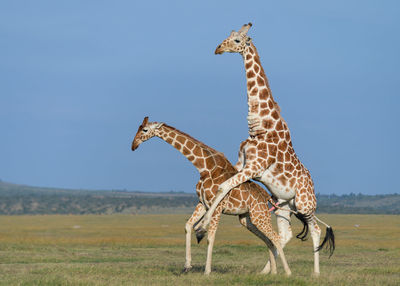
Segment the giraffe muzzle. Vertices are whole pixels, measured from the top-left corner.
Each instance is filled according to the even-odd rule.
[[[135,151],[139,146],[139,144],[135,144],[133,141],[131,148],[132,151]]]
[[[220,45],[216,48],[215,53],[216,54],[222,54],[223,52],[222,48],[221,50],[221,45]]]

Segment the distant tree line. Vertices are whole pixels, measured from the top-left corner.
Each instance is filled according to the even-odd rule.
[[[48,195],[50,194],[42,195],[32,194],[28,196],[0,196],[0,214],[7,215],[40,214],[101,214],[124,213],[149,213],[148,209],[153,208],[171,209],[167,212],[173,212],[173,208],[189,208],[195,206],[197,199],[193,196],[185,196],[179,197],[135,195],[123,197],[106,196],[82,195]]]
[[[0,181],[0,215],[49,214],[102,214],[125,213],[130,214],[153,213],[166,213],[185,212],[190,213],[198,202],[196,194],[189,194],[181,192],[151,193],[120,191],[100,191],[68,190],[45,188],[38,188],[11,184]],[[317,194],[317,212],[322,213],[365,214],[400,214],[400,194],[380,195],[367,195],[351,193],[347,195],[325,195]]]

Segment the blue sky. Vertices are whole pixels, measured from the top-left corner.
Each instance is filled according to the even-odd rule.
[[[311,172],[318,192],[325,194],[363,193],[367,194],[400,193],[395,178],[399,169],[399,119],[400,95],[398,90],[400,58],[400,3],[395,1],[255,1],[251,6],[240,1],[81,1],[1,1],[0,9],[0,180],[38,186],[91,189],[119,189],[153,191],[178,191],[193,192],[199,177],[195,168],[177,151],[160,139],[151,139],[134,152],[130,152],[131,141],[144,116],[149,116],[151,121],[163,121],[223,152],[235,164],[239,143],[247,137],[246,113],[247,109],[244,68],[241,57],[236,54],[213,55],[215,48],[231,31],[250,21],[254,24],[249,33],[258,50],[274,96],[291,131],[294,148],[302,161]]]

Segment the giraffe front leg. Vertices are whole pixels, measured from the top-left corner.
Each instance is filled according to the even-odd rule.
[[[185,227],[186,239],[186,251],[185,264],[183,272],[188,272],[192,268],[191,261],[191,233],[193,225],[203,216],[206,211],[204,206],[200,203],[196,206],[195,210],[192,215],[186,223]]]
[[[195,228],[196,236],[199,243],[203,239],[205,234],[207,231],[206,229],[210,222],[211,218],[220,202],[222,201],[224,197],[228,194],[230,190],[243,183],[256,176],[256,172],[250,169],[246,168],[229,179],[220,185],[219,189],[213,202],[201,221]]]
[[[205,270],[204,274],[208,276],[211,272],[211,269],[212,253],[215,237],[216,232],[220,218],[222,210],[222,204],[220,204],[215,211],[210,223],[209,231],[208,236],[207,243],[208,241],[207,256]]]

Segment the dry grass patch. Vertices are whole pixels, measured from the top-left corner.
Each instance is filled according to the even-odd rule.
[[[52,216],[0,216],[0,285],[175,285],[274,285],[400,285],[400,216],[380,215],[320,215],[321,219],[328,222],[334,227],[337,243],[335,254],[329,259],[326,253],[321,254],[321,277],[317,279],[311,277],[313,258],[310,239],[305,243],[293,238],[285,249],[286,255],[293,274],[290,278],[284,277],[282,266],[278,264],[279,275],[275,276],[265,276],[257,274],[267,262],[267,248],[256,237],[240,226],[236,217],[223,217],[216,239],[214,250],[212,273],[209,278],[203,275],[206,255],[206,245],[204,241],[198,246],[193,237],[193,271],[185,276],[181,274],[184,262],[184,224],[189,215],[108,215],[66,216],[56,215]],[[294,231],[299,232],[302,226],[294,219]]]

